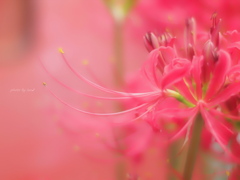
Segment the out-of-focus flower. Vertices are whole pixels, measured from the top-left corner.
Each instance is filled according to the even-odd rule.
[[[127,16],[136,4],[138,0],[103,0],[103,1],[107,6],[111,13],[113,17],[116,22],[122,22]]]
[[[1,65],[4,61],[4,63],[14,62],[18,61],[23,58],[26,58],[25,55],[33,50],[32,46],[35,45],[33,37],[34,24],[35,10],[35,2],[27,0],[20,1],[12,0],[8,1],[1,1],[0,14],[0,21],[1,25],[0,30],[0,51]]]
[[[223,0],[217,1],[206,1],[208,0],[198,1],[180,0],[160,1],[156,0],[150,1],[144,1],[139,1],[139,2],[133,12],[133,14],[130,18],[130,20],[134,26],[141,27],[140,30],[142,34],[144,31],[155,30],[163,32],[167,29],[171,31],[171,33],[177,34],[179,35],[181,33],[178,28],[183,28],[183,23],[186,18],[190,17],[194,17],[197,21],[199,30],[207,30],[210,24],[209,17],[215,12],[222,15],[223,23],[222,25],[224,30],[230,30],[239,29],[239,25],[240,24],[236,23],[240,13],[237,8],[240,2],[232,0],[227,2]]]
[[[101,2],[91,1],[42,1],[34,0],[29,3],[36,3],[33,8],[30,4],[30,9],[24,10],[27,0],[20,1],[16,0],[4,0],[0,2],[1,39],[0,42],[1,50],[0,54],[1,58],[0,62],[1,76],[0,75],[1,89],[0,91],[1,101],[0,105],[1,109],[1,136],[0,140],[1,152],[1,165],[0,179],[8,180],[47,179],[97,179],[100,177],[104,179],[112,179],[112,173],[104,173],[98,164],[85,158],[81,153],[75,151],[74,143],[58,125],[61,118],[66,119],[70,116],[56,116],[56,111],[62,107],[54,104],[46,95],[43,87],[37,83],[44,75],[41,68],[36,60],[39,54],[53,59],[53,55],[48,50],[61,44],[77,53],[79,58],[95,59],[95,57],[102,59],[108,59],[109,49],[106,42],[111,40],[109,35],[111,25],[108,21],[108,15],[105,11],[105,7]],[[36,35],[37,43],[42,45],[40,49],[32,55],[32,51],[28,47],[29,41],[32,49],[32,42],[31,36],[28,31],[32,32]],[[92,49],[88,43],[92,42],[100,48],[93,55],[86,56]],[[83,140],[78,142],[87,146],[86,140]],[[38,26],[32,30],[31,22]],[[33,56],[20,56],[26,52]],[[101,157],[110,155],[103,152]],[[33,11],[33,14],[28,14],[28,10]],[[1,62],[12,62],[6,65]],[[71,44],[74,36],[75,44]],[[95,151],[93,155],[100,156]],[[78,17],[77,24],[74,19]],[[71,38],[71,43],[67,44]],[[77,49],[81,49],[81,51],[75,51]],[[101,19],[94,22],[97,18]],[[81,132],[82,128],[77,130]],[[95,22],[99,22],[100,26]],[[109,37],[107,41],[105,37]],[[104,39],[104,47],[102,44]]]

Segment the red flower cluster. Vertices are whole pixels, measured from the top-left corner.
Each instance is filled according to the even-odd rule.
[[[172,140],[182,136],[186,132],[187,135],[186,140],[188,140],[192,126],[199,114],[204,121],[204,127],[214,138],[233,161],[239,161],[227,148],[232,138],[236,136],[236,123],[239,119],[239,99],[238,95],[240,91],[240,67],[239,63],[240,45],[240,34],[236,31],[221,33],[220,28],[221,20],[218,20],[215,13],[212,18],[212,26],[209,32],[198,32],[195,20],[191,18],[186,21],[185,35],[181,38],[174,37],[168,32],[158,36],[153,33],[147,33],[144,39],[146,47],[150,53],[148,59],[144,64],[141,71],[146,81],[138,81],[144,86],[149,86],[150,91],[146,92],[134,93],[115,91],[97,84],[89,80],[75,70],[69,63],[65,57],[62,49],[59,51],[62,55],[64,61],[74,74],[83,81],[100,90],[115,95],[112,97],[105,97],[90,95],[76,90],[68,86],[50,74],[56,81],[65,87],[81,95],[99,99],[114,100],[135,100],[130,106],[137,105],[129,109],[123,111],[112,113],[95,113],[79,109],[64,101],[48,88],[51,93],[64,104],[82,113],[99,116],[111,116],[115,117],[120,115],[131,114],[135,117],[126,122],[131,122],[140,119],[146,119],[156,131],[164,131],[164,122],[170,121],[182,127],[175,132]]]

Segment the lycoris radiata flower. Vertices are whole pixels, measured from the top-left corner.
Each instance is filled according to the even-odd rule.
[[[189,18],[186,22],[185,33],[182,38],[175,37],[168,32],[158,36],[150,31],[144,38],[145,45],[149,53],[149,57],[143,65],[141,73],[145,80],[139,79],[139,83],[144,82],[143,86],[147,86],[152,91],[144,92],[126,92],[113,90],[100,85],[89,80],[76,70],[68,61],[64,54],[63,50],[59,49],[63,60],[67,66],[80,80],[85,82],[101,91],[106,92],[113,95],[111,97],[97,96],[84,93],[68,86],[55,77],[45,68],[48,73],[53,79],[66,88],[80,95],[98,99],[115,101],[124,100],[134,100],[130,108],[119,112],[107,113],[102,113],[90,112],[73,106],[59,97],[44,83],[52,95],[69,107],[83,113],[96,116],[107,116],[113,118],[113,122],[120,123],[132,122],[141,119],[148,121],[156,131],[162,131],[162,120],[176,118],[180,119],[183,125],[174,135],[171,140],[178,138],[186,133],[185,143],[191,134],[196,130],[192,127],[200,116],[203,121],[200,123],[202,127],[207,129],[232,161],[239,161],[239,159],[232,154],[228,148],[229,142],[236,134],[236,130],[235,123],[240,120],[239,113],[238,95],[240,91],[240,66],[239,62],[240,38],[239,32],[235,31],[220,33],[220,28],[221,20],[214,14],[212,18],[212,26],[209,32],[197,32],[197,26],[194,18]],[[129,118],[119,121],[115,121],[116,116],[126,115],[124,114],[132,114]],[[231,99],[236,104],[229,103]]]

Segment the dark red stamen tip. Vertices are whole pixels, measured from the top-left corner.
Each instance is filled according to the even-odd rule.
[[[144,43],[146,48],[149,52],[153,50],[154,49],[158,48],[159,47],[159,43],[157,38],[154,33],[150,32],[149,32],[145,34],[144,39]]]

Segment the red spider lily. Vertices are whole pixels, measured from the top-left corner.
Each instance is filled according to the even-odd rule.
[[[238,50],[238,42],[227,42],[227,39],[222,40],[222,37],[219,31],[220,22],[214,14],[213,21],[213,25],[211,29],[209,38],[201,49],[196,44],[194,36],[196,33],[194,30],[195,25],[193,19],[188,20],[186,28],[186,33],[188,33],[185,44],[185,58],[180,58],[176,52],[181,52],[179,48],[167,46],[159,46],[158,42],[155,40],[154,45],[148,43],[147,45],[153,48],[159,47],[151,52],[150,59],[144,67],[144,71],[147,77],[156,87],[157,84],[161,90],[166,94],[175,98],[186,106],[184,107],[172,109],[170,108],[159,110],[158,109],[153,118],[155,120],[164,113],[174,114],[174,117],[178,113],[184,114],[191,118],[187,120],[186,124],[176,134],[173,139],[179,137],[184,131],[189,130],[197,114],[200,113],[205,122],[205,126],[211,133],[216,140],[225,151],[229,152],[226,146],[229,142],[230,137],[234,135],[234,127],[229,123],[229,119],[236,120],[240,118],[235,114],[233,115],[228,109],[229,105],[228,100],[233,96],[238,94],[240,85],[239,80],[239,66],[237,62],[232,63],[232,59],[237,59],[232,52],[233,47]],[[163,58],[167,50],[168,57],[171,57],[170,60],[167,58]],[[234,110],[239,107],[238,106],[230,104]],[[151,34],[151,39],[160,39],[158,38]],[[234,40],[236,41],[240,39],[239,38]]]
[[[113,95],[112,97],[106,97],[89,95],[76,90],[66,85],[56,78],[52,76],[50,72],[46,71],[53,77],[53,79],[66,88],[78,94],[98,99],[113,100],[133,100],[138,104],[129,109],[118,112],[110,113],[98,113],[86,111],[75,107],[61,99],[49,88],[50,93],[67,106],[82,113],[98,116],[113,116],[117,119],[116,123],[131,122],[140,119],[146,119],[155,129],[159,130],[163,127],[157,127],[156,124],[159,118],[165,119],[179,119],[180,123],[185,123],[179,131],[173,136],[172,140],[177,138],[187,131],[187,140],[193,123],[199,113],[205,122],[205,126],[222,148],[226,152],[230,155],[232,160],[239,161],[229,151],[227,147],[229,140],[234,134],[234,127],[228,120],[239,120],[240,118],[229,111],[228,104],[228,100],[239,93],[240,81],[239,83],[240,66],[236,62],[232,64],[232,59],[236,59],[232,53],[234,48],[239,50],[238,39],[232,41],[222,37],[220,30],[220,22],[214,13],[212,19],[213,23],[209,33],[205,33],[199,42],[195,40],[199,37],[196,30],[196,24],[193,18],[187,20],[186,25],[185,43],[173,43],[179,39],[173,37],[168,33],[158,37],[152,33],[148,33],[145,37],[145,43],[147,48],[150,52],[149,58],[144,64],[142,70],[143,75],[150,84],[151,91],[136,93],[132,93],[113,90],[94,83],[76,71],[70,64],[64,56],[64,52],[60,48],[60,52],[64,61],[69,68],[79,79],[100,90]],[[130,114],[132,119],[126,120],[121,116],[119,122],[118,115]],[[178,48],[179,44],[185,44],[185,48]]]

